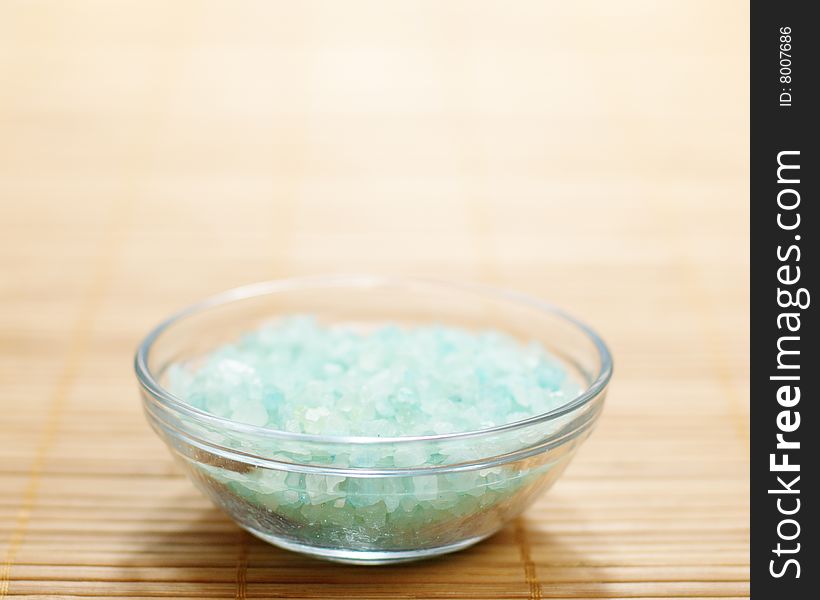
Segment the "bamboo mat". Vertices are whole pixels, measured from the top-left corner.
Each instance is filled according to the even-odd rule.
[[[747,6],[740,1],[431,2],[60,2],[7,0],[0,4],[0,597],[577,598],[746,597],[748,593],[748,121]],[[208,504],[182,475],[143,420],[131,368],[132,353],[144,332],[169,312],[204,296],[239,284],[291,275],[344,271],[424,275],[497,284],[535,294],[568,308],[597,327],[613,348],[617,372],[600,426],[555,488],[515,522],[487,542],[447,558],[397,567],[355,568],[305,559],[250,538]]]

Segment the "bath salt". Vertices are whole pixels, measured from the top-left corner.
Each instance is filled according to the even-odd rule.
[[[242,336],[237,342],[219,347],[194,364],[174,364],[169,371],[169,387],[174,394],[197,408],[233,421],[283,431],[320,435],[394,437],[445,434],[479,430],[519,421],[560,407],[579,393],[580,387],[560,362],[538,343],[523,344],[505,333],[494,331],[475,331],[438,325],[407,327],[391,324],[364,329],[351,324],[324,325],[311,316],[284,317]],[[396,464],[418,464],[423,457],[412,456],[414,448],[396,452]]]
[[[354,323],[326,325],[308,315],[280,318],[192,361],[170,365],[166,381],[173,394],[201,410],[237,422],[281,432],[350,437],[320,441],[236,428],[208,430],[221,453],[195,452],[185,459],[194,477],[216,502],[266,540],[279,544],[363,551],[415,551],[480,540],[517,513],[558,477],[577,443],[576,433],[561,430],[568,422],[564,418],[462,438],[400,438],[475,431],[520,421],[561,407],[578,395],[582,387],[559,360],[537,343],[525,344],[502,332],[470,330],[438,325],[410,326],[387,324],[365,328]],[[514,452],[534,448],[562,431],[563,451],[542,451],[516,458]],[[269,460],[263,467],[224,457],[222,453],[233,449]]]

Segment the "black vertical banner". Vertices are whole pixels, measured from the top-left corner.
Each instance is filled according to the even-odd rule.
[[[820,236],[820,217],[815,209],[818,198],[817,114],[820,31],[809,13],[816,3],[780,0],[751,2],[751,501],[751,586],[753,598],[798,600],[818,597],[818,537],[810,518],[816,509],[817,474],[814,465],[820,452],[816,442],[820,434],[816,406],[820,399],[817,320],[815,308],[818,261],[816,236]]]

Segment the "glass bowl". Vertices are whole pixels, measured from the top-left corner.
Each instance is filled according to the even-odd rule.
[[[244,529],[277,546],[322,558],[358,564],[382,564],[428,557],[462,549],[495,533],[556,481],[600,415],[613,364],[606,345],[590,328],[552,306],[519,294],[473,285],[456,285],[437,281],[363,276],[329,276],[272,281],[239,288],[206,300],[169,317],[147,336],[136,353],[135,366],[147,419],[197,486]],[[322,436],[281,431],[230,421],[193,407],[169,392],[167,379],[170,365],[193,365],[215,349],[276,318],[293,314],[311,314],[324,323],[398,324],[407,326],[437,324],[472,329],[495,329],[523,341],[537,341],[558,358],[583,391],[555,410],[513,423],[482,430],[451,434],[397,437]]]

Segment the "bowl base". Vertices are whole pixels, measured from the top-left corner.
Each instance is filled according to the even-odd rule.
[[[271,535],[243,526],[248,531],[257,537],[271,544],[284,549],[317,558],[334,562],[355,565],[386,565],[425,559],[458,551],[473,545],[487,538],[490,534],[469,538],[453,544],[415,550],[388,551],[374,550],[356,550],[310,546]]]

